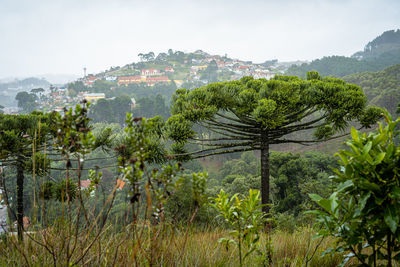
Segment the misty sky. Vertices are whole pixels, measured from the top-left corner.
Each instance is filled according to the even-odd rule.
[[[152,51],[156,53],[165,52],[170,48],[174,50],[189,51],[201,49],[210,53],[222,55],[226,53],[230,57],[259,62],[276,58],[281,61],[310,60],[328,55],[350,55],[362,49],[366,43],[387,30],[400,28],[400,0],[328,0],[324,1],[292,0],[269,1],[247,0],[182,1],[172,0],[147,0],[142,1],[130,0],[0,0],[0,78],[15,76],[19,77],[52,73],[61,74],[82,74],[84,65],[90,74],[107,69],[111,66],[119,66],[138,61],[137,53]]]

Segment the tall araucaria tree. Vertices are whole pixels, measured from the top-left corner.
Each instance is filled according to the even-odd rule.
[[[377,108],[366,108],[367,100],[360,87],[334,78],[321,78],[317,72],[309,72],[306,80],[293,76],[277,76],[270,80],[245,77],[240,80],[210,84],[190,91],[186,89],[177,90],[172,100],[171,112],[173,116],[168,120],[166,126],[169,137],[175,141],[173,148],[176,155],[198,158],[213,155],[254,150],[261,150],[261,182],[262,204],[269,204],[269,151],[271,145],[287,143],[308,144],[325,141],[343,134],[350,121],[357,121],[363,127],[368,127],[377,121],[381,115],[381,110]],[[203,149],[187,152],[185,144],[196,144]],[[309,130],[314,132],[305,139],[297,137],[304,136],[295,133]],[[212,134],[204,134],[203,128]],[[269,208],[265,206],[264,211],[269,213]]]
[[[45,160],[47,159],[39,154],[40,148],[47,140],[48,135],[50,132],[50,127],[48,126],[50,118],[50,114],[43,114],[39,112],[33,112],[32,114],[26,115],[10,115],[0,114],[0,160],[4,162],[7,165],[15,166],[17,173],[16,181],[17,189],[17,211],[16,213],[18,229],[18,236],[21,241],[23,237],[24,196],[24,188],[25,172],[32,172],[32,161],[37,165],[41,160]]]

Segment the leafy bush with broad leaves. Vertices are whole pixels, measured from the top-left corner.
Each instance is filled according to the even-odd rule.
[[[352,257],[356,257],[363,266],[376,266],[380,265],[391,266],[393,261],[400,263],[400,228],[399,224],[400,218],[400,147],[395,145],[394,140],[399,132],[395,130],[396,125],[400,122],[400,118],[394,121],[387,112],[385,115],[386,125],[380,124],[376,133],[361,134],[352,127],[351,133],[352,139],[346,142],[349,149],[340,151],[336,155],[341,158],[342,171],[336,170],[336,175],[333,179],[337,181],[338,185],[334,193],[326,199],[314,194],[308,195],[323,209],[310,212],[317,215],[317,219],[323,226],[319,233],[320,237],[332,235],[338,238],[336,248],[330,250],[337,252],[349,252],[346,256],[343,265]]]
[[[220,193],[215,198],[211,198],[211,203],[210,205],[216,209],[221,217],[227,222],[232,229],[230,232],[231,238],[220,238],[218,242],[224,244],[228,250],[231,243],[237,246],[239,257],[240,266],[243,266],[244,260],[254,252],[257,251],[261,255],[263,255],[259,245],[260,235],[267,220],[266,215],[262,210],[262,206],[260,196],[260,191],[250,189],[247,197],[237,194],[236,194],[231,197],[221,189]],[[267,247],[271,248],[270,243]],[[268,254],[270,254],[270,250],[269,248]]]

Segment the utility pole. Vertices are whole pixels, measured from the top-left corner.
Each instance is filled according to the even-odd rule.
[[[87,71],[86,67],[83,68],[84,72],[84,79],[86,76],[86,69]]]

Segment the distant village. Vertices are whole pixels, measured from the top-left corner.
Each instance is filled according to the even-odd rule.
[[[261,64],[254,64],[250,61],[244,61],[236,59],[231,59],[225,56],[216,55],[212,56],[202,50],[198,50],[191,54],[200,56],[200,58],[193,58],[186,60],[177,67],[178,64],[172,63],[167,61],[163,62],[163,68],[147,68],[137,69],[138,64],[129,64],[121,68],[119,67],[103,73],[95,75],[89,75],[82,78],[86,86],[92,86],[96,80],[102,80],[116,82],[118,86],[133,84],[145,84],[148,86],[152,86],[158,83],[168,83],[172,81],[179,87],[186,82],[191,81],[202,81],[200,73],[206,70],[213,62],[217,68],[217,73],[225,72],[230,74],[230,80],[237,80],[244,76],[251,76],[257,79],[261,78],[270,79],[279,73],[283,73],[281,66],[277,62],[268,66]],[[188,70],[184,78],[178,79],[170,79],[176,71],[176,67],[182,69],[183,64],[186,71]],[[138,75],[124,75],[124,73],[129,73],[130,69],[132,73],[139,72]],[[204,84],[209,81],[203,80]]]
[[[97,92],[96,83],[102,82],[110,85],[111,90],[121,87],[133,85],[144,86],[153,86],[161,84],[174,84],[176,88],[180,88],[186,84],[191,83],[196,83],[196,85],[204,85],[214,81],[208,80],[205,74],[208,71],[212,70],[218,78],[218,81],[224,81],[237,80],[245,76],[249,76],[259,79],[259,78],[270,79],[279,74],[283,74],[285,70],[289,67],[289,63],[279,63],[275,60],[259,64],[248,61],[228,58],[227,56],[211,55],[201,50],[194,51],[196,52],[186,54],[180,51],[166,53],[160,53],[156,58],[152,52],[148,54],[143,55],[141,62],[128,64],[122,67],[112,67],[108,70],[97,74],[86,74],[86,68],[84,68],[84,76],[76,81],[83,84],[87,90],[77,92],[74,95],[69,92],[71,84],[55,86],[52,85],[45,87],[44,92],[36,93],[38,109],[45,111],[55,111],[60,112],[66,107],[71,107],[79,103],[84,99],[93,102],[106,98],[106,94],[102,92]],[[16,114],[21,110],[16,107],[5,107],[2,112],[10,114]],[[135,99],[132,97],[132,106],[135,106]]]

